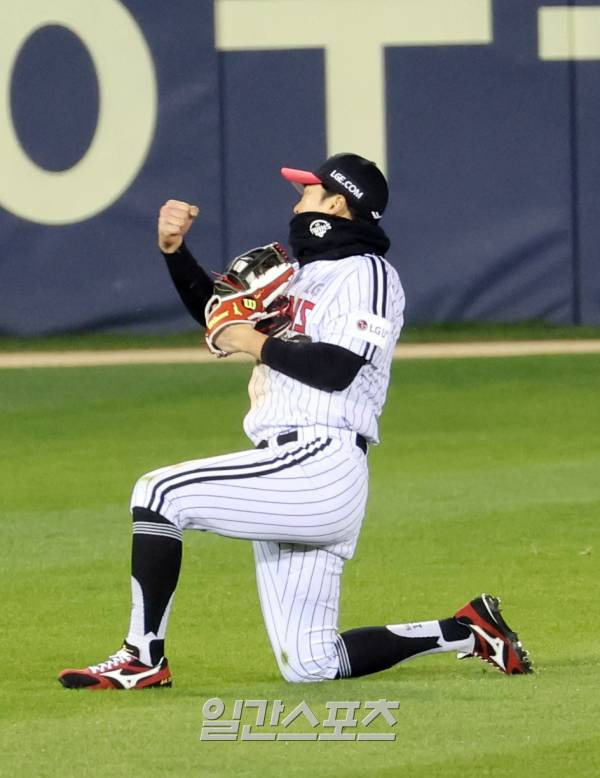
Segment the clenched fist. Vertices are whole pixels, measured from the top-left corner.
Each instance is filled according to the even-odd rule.
[[[165,253],[173,253],[179,249],[185,236],[199,212],[199,208],[186,202],[170,199],[160,209],[158,221],[158,242],[160,250]]]

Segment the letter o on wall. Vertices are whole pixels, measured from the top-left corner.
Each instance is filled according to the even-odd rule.
[[[102,0],[101,4],[73,0],[20,0],[3,6],[1,11],[2,43],[0,50],[0,206],[20,217],[39,223],[56,225],[77,222],[93,216],[114,203],[131,184],[144,163],[154,135],[157,109],[157,88],[153,60],[141,30],[126,8],[117,0]],[[48,25],[62,25],[77,35],[87,48],[95,67],[99,85],[100,102],[97,125],[93,139],[85,155],[70,169],[58,172],[44,170],[35,164],[22,148],[13,123],[10,106],[10,93],[13,69],[20,50],[28,38],[37,30]]]

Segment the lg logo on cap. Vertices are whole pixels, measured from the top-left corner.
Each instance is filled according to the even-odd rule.
[[[363,191],[359,189],[357,185],[341,173],[336,170],[334,170],[330,173],[330,177],[334,179],[358,199],[361,199],[363,196]]]

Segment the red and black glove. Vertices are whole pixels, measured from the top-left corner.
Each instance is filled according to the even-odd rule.
[[[213,295],[209,300],[205,308],[206,328],[205,337],[209,350],[218,356],[227,356],[215,343],[219,333],[226,327],[238,324],[250,324],[268,335],[278,334],[288,326],[291,320],[289,316],[289,301],[282,295],[290,282],[295,270],[284,248],[278,242],[253,249],[235,258],[224,273],[217,278]]]

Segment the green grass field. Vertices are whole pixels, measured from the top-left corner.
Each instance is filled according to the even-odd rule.
[[[372,480],[368,514],[356,559],[347,565],[343,588],[341,628],[445,617],[482,590],[502,595],[505,615],[532,653],[535,675],[506,678],[475,659],[460,663],[451,655],[429,657],[362,679],[296,687],[280,680],[261,621],[249,544],[202,533],[186,536],[183,571],[172,617],[168,653],[174,674],[173,689],[99,694],[62,690],[55,677],[62,668],[100,661],[116,650],[127,629],[129,604],[129,490],[139,474],[161,465],[247,446],[238,424],[246,406],[247,365],[162,366],[0,371],[2,479],[1,512],[3,681],[1,687],[1,774],[16,776],[399,776],[597,776],[600,772],[600,653],[598,646],[600,467],[600,369],[598,356],[396,362],[382,431],[384,444],[370,453]],[[395,742],[201,742],[202,705],[210,697],[250,699],[284,700],[288,711],[303,699],[324,719],[328,700],[400,700]]]

